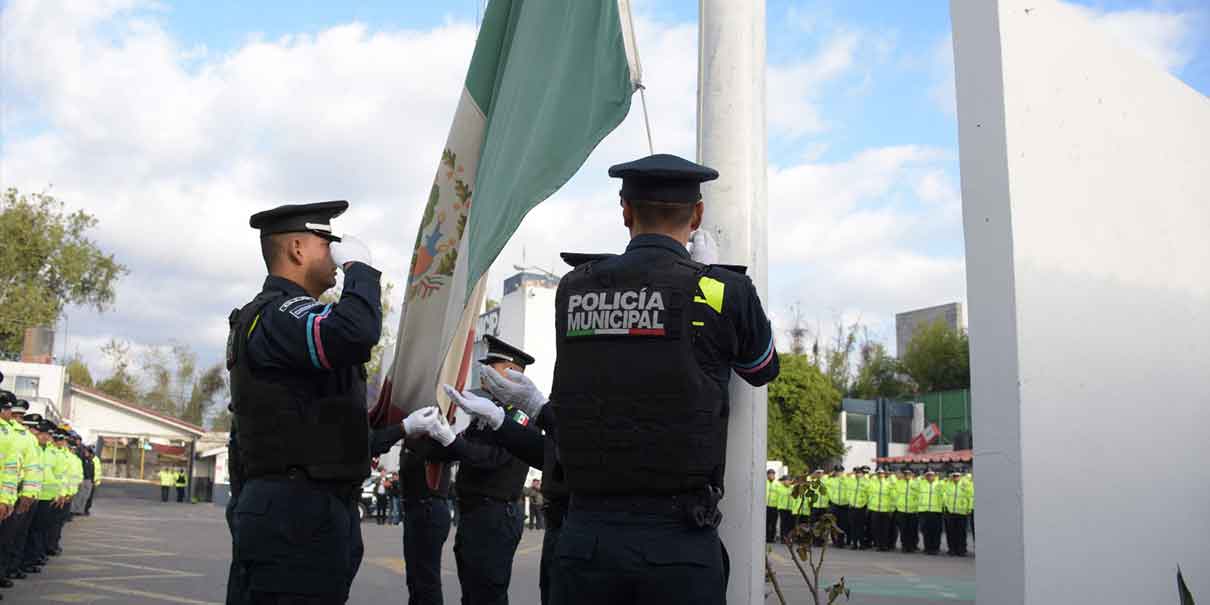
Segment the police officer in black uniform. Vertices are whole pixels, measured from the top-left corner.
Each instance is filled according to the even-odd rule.
[[[500,425],[489,426],[484,422],[476,422],[449,444],[432,452],[435,459],[459,462],[457,493],[460,518],[455,536],[454,550],[464,605],[507,605],[513,558],[523,531],[523,515],[518,502],[530,464],[514,455],[500,443],[496,430]],[[534,362],[534,357],[495,337],[487,336],[489,348],[485,358],[479,360],[496,372],[521,371]],[[510,416],[528,425],[530,420],[514,407],[503,407],[499,418]],[[491,397],[485,390],[468,391],[480,397]]]
[[[708,234],[698,230],[704,210],[699,184],[717,178],[717,171],[671,155],[656,155],[609,168],[610,176],[622,178],[621,201],[623,220],[633,237],[624,255],[570,257],[578,266],[562,278],[556,297],[557,358],[551,402],[559,434],[558,457],[571,493],[570,510],[559,540],[553,603],[585,603],[723,603],[728,572],[725,552],[717,533],[725,456],[729,380],[733,371],[754,387],[776,378],[779,368],[770,325],[752,282],[739,269],[707,264],[718,254]],[[685,246],[693,241],[693,257]]]
[[[505,414],[503,409],[491,399],[480,397],[470,392],[459,393],[447,385],[446,392],[457,405],[474,417],[495,428],[497,443],[528,464],[543,471],[541,491],[544,501],[542,513],[546,522],[539,571],[539,586],[542,605],[547,605],[550,601],[558,539],[567,513],[570,495],[564,482],[559,479],[562,473],[557,461],[557,429],[548,399],[527,376],[514,370],[506,370],[503,375],[486,366],[480,365],[480,376],[483,387],[493,399],[519,410],[525,415],[517,418],[532,418],[539,433]]]
[[[451,522],[451,516],[448,498],[450,486],[450,465],[430,460],[429,455],[437,445],[429,439],[408,440],[407,448],[402,454],[400,465],[400,480],[402,489],[403,523],[403,545],[405,580],[408,593],[407,605],[441,605],[443,601],[441,577],[441,559],[443,546],[448,538]],[[430,487],[426,473],[429,466],[440,471],[435,487]]]
[[[355,239],[336,236],[329,222],[348,208],[346,201],[281,206],[251,216],[250,226],[260,230],[262,254],[269,272],[260,295],[231,314],[227,352],[234,418],[232,448],[234,506],[232,512],[233,558],[227,601],[243,603],[344,603],[361,561],[363,549],[356,502],[361,482],[369,475],[371,454],[384,452],[405,433],[415,434],[418,426],[438,418],[437,408],[424,408],[398,424],[372,434],[367,422],[365,364],[379,338],[381,326],[380,273],[370,265],[368,249]],[[317,297],[335,285],[338,265],[345,273],[340,302],[324,305]]]

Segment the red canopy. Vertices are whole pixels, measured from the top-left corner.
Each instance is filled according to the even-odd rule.
[[[973,454],[972,450],[956,450],[958,451],[940,452],[929,452],[892,457],[878,457],[873,460],[878,463],[904,464],[921,463],[941,463],[958,462],[969,463],[973,461]]]

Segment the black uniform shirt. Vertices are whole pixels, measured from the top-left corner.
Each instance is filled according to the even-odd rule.
[[[382,320],[380,272],[363,263],[355,262],[346,269],[341,300],[334,304],[324,304],[308,294],[300,285],[282,277],[270,275],[265,280],[263,290],[281,292],[279,296],[263,308],[246,335],[250,366],[255,370],[268,369],[319,372],[354,366],[369,361],[372,349],[379,340]]]
[[[752,386],[762,386],[779,374],[779,361],[774,345],[771,324],[764,311],[754,285],[746,275],[715,266],[709,268],[703,279],[714,286],[709,293],[703,291],[701,281],[691,311],[695,354],[699,365],[721,385],[729,383],[731,369]],[[624,254],[599,260],[597,266],[604,270],[615,270],[625,266],[646,265],[666,255],[675,255],[690,260],[690,255],[684,246],[670,237],[657,234],[640,234],[632,239]]]

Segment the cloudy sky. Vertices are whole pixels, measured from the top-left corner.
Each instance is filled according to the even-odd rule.
[[[11,0],[2,4],[0,75],[0,186],[48,192],[100,219],[94,238],[129,267],[112,310],[103,314],[73,307],[57,347],[84,355],[98,375],[107,373],[98,347],[113,336],[144,346],[188,341],[206,362],[220,360],[228,311],[250,299],[265,273],[247,215],[279,203],[347,199],[354,204],[339,226],[366,239],[388,280],[401,286],[418,220],[453,113],[475,38],[476,2],[287,2],[98,0],[86,2]],[[766,304],[782,330],[793,303],[822,332],[835,321],[860,319],[893,348],[893,315],[897,311],[966,299],[948,2],[829,1],[768,0],[768,59],[770,291]],[[628,120],[598,148],[574,180],[529,215],[492,270],[493,292],[521,260],[561,272],[558,250],[617,251],[627,242],[607,165],[647,154],[637,103]],[[695,0],[635,0],[636,27],[657,151],[694,156],[697,35]],[[1109,34],[1205,94],[1210,90],[1210,6],[1203,0],[1081,0],[1082,9]]]

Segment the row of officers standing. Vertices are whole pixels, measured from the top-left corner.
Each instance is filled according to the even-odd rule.
[[[814,521],[825,513],[832,513],[842,533],[833,537],[833,546],[886,551],[893,550],[898,543],[904,553],[917,552],[923,536],[923,553],[931,555],[939,554],[942,531],[946,537],[948,555],[967,556],[968,523],[973,528],[974,502],[974,482],[971,474],[953,470],[944,478],[936,468],[930,468],[920,476],[911,468],[892,470],[881,468],[873,475],[864,465],[846,473],[842,466],[836,466],[830,474],[819,468],[811,474],[811,479],[818,480],[822,487],[818,496],[810,503],[804,495],[794,496],[795,480],[787,475],[776,481],[774,469],[768,470],[766,488],[766,543],[787,539],[796,524]]]
[[[624,254],[563,254],[573,270],[560,280],[555,302],[556,358],[552,393],[541,393],[523,373],[534,358],[502,341],[494,340],[480,370],[481,389],[459,391],[445,385],[450,399],[476,419],[457,435],[432,401],[393,402],[413,411],[397,424],[371,430],[367,420],[365,363],[379,340],[382,320],[380,277],[364,244],[335,230],[330,221],[349,207],[344,201],[282,206],[252,215],[268,274],[260,294],[230,314],[227,354],[233,417],[230,457],[232,496],[227,510],[233,545],[227,603],[322,604],[346,602],[364,552],[355,501],[373,456],[405,438],[401,480],[404,485],[404,559],[409,604],[441,603],[440,551],[449,534],[448,468],[458,462],[457,499],[460,517],[453,545],[464,605],[505,604],[523,517],[518,501],[528,467],[543,469],[542,493],[547,521],[538,579],[543,603],[713,604],[725,602],[729,558],[718,535],[732,375],[758,387],[777,377],[779,364],[769,321],[745,268],[717,264],[718,249],[703,225],[701,183],[718,178],[717,171],[671,155],[655,155],[610,168],[610,176],[622,179],[618,213],[631,238]],[[325,304],[319,297],[335,285],[338,267],[345,274],[339,301]],[[433,357],[440,351],[411,350],[401,341],[396,363],[410,355]]]
[[[79,435],[36,414],[27,413],[30,405],[8,391],[0,390],[0,587],[7,588],[32,574],[38,574],[51,558],[62,554],[61,537],[64,525],[76,514],[89,514],[92,496],[101,476],[99,459],[90,448],[83,446]]]

